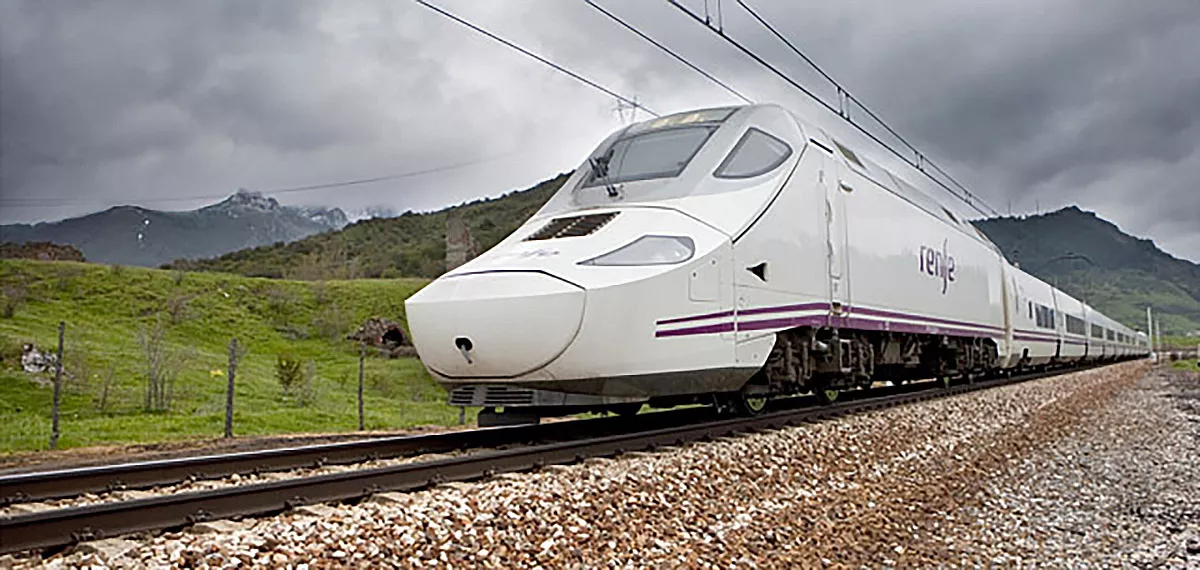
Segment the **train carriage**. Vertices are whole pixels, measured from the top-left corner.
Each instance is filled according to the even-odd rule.
[[[1088,353],[1088,345],[1086,321],[1086,316],[1088,309],[1084,303],[1057,289],[1054,291],[1056,318],[1055,324],[1060,344],[1059,362],[1079,362],[1085,359]]]
[[[586,410],[632,412],[646,403],[661,406],[704,401],[754,414],[772,397],[808,392],[830,402],[842,391],[886,379],[897,383],[924,378],[972,377],[1009,368],[1048,365],[1095,357],[1117,357],[1130,332],[1007,262],[992,242],[926,193],[929,182],[916,172],[904,176],[879,165],[860,149],[830,136],[822,126],[774,104],[696,110],[629,125],[606,138],[536,214],[489,251],[440,277],[405,302],[416,350],[433,377],[450,391],[450,404],[484,407],[480,422],[523,421]],[[1103,339],[1090,335],[1099,325]]]

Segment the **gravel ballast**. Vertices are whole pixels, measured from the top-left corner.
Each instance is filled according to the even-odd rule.
[[[1200,555],[1189,551],[1198,536],[1197,402],[1200,378],[1147,372],[1147,364],[1135,362],[781,430],[521,474],[403,494],[390,494],[355,505],[333,506],[223,526],[219,532],[164,534],[106,554],[98,549],[64,553],[45,562],[50,566],[98,563],[128,567],[165,566],[382,567],[638,567],[983,566],[1130,566],[1195,567]]]

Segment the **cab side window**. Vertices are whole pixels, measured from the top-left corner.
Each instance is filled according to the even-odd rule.
[[[751,128],[742,137],[714,173],[714,177],[735,179],[755,177],[774,170],[791,156],[792,148],[784,142],[758,129]]]

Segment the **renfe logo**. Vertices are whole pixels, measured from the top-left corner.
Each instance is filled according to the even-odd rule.
[[[931,276],[940,277],[942,281],[942,294],[946,293],[950,282],[955,282],[955,258],[947,253],[947,243],[945,239],[940,251],[934,248],[923,245],[921,246],[919,255],[921,271]]]

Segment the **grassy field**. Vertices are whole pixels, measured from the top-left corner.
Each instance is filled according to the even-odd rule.
[[[1175,369],[1187,370],[1200,371],[1200,360],[1194,359],[1188,360],[1179,360],[1171,363],[1171,367]]]
[[[260,279],[213,273],[188,273],[79,263],[0,260],[0,453],[47,448],[51,431],[52,374],[31,375],[20,369],[21,343],[32,342],[42,349],[53,350],[58,321],[66,321],[64,394],[62,400],[60,447],[220,436],[223,430],[227,356],[229,340],[235,336],[245,350],[237,369],[234,431],[236,435],[356,430],[357,424],[358,345],[345,337],[371,315],[403,320],[403,301],[426,281],[410,279],[303,282]],[[418,424],[457,423],[457,410],[444,404],[444,394],[429,377],[417,359],[371,355],[365,365],[365,413],[367,429],[396,428]],[[166,405],[146,405],[149,362],[156,330],[162,339],[156,351],[171,382],[163,382]],[[277,378],[277,358],[283,354],[301,363],[302,379],[286,392]]]

